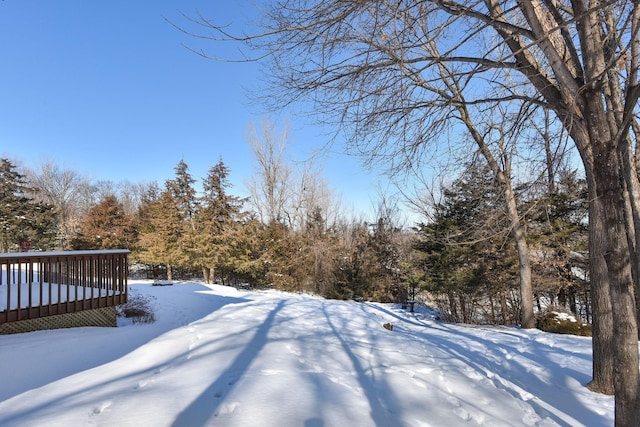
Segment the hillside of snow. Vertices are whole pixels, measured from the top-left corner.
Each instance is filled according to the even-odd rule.
[[[427,312],[409,313],[395,305],[327,300],[311,296],[269,291],[241,291],[224,286],[183,283],[170,286],[151,286],[149,282],[130,282],[131,295],[143,295],[155,307],[156,323],[131,325],[125,318],[119,328],[82,328],[0,336],[0,426],[181,426],[290,426],[313,427],[352,426],[613,426],[613,397],[592,393],[584,387],[591,377],[591,339],[508,327],[485,327],[445,324],[432,319]],[[385,323],[393,324],[393,331],[382,328]]]

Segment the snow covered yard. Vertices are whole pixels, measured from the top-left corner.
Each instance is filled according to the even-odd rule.
[[[226,287],[193,283],[154,287],[148,282],[130,283],[131,294],[148,295],[156,309],[156,323],[137,325],[124,322],[119,328],[83,328],[0,336],[0,426],[13,426],[279,426],[329,427],[334,426],[448,426],[471,425],[502,426],[613,426],[613,398],[589,392],[584,386],[591,377],[591,339],[504,327],[476,327],[438,323],[426,313],[409,313],[393,305],[326,300],[311,296],[269,291],[240,291]],[[381,327],[391,322],[393,332]]]

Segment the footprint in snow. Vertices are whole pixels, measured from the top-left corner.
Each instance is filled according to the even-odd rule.
[[[201,334],[197,334],[191,341],[188,347],[188,350],[192,350],[197,344],[200,340],[201,340],[202,336]]]
[[[161,366],[154,370],[153,374],[156,375],[161,373],[167,369],[169,367],[166,365],[162,366]]]
[[[417,377],[411,377],[413,381],[414,384],[424,389],[428,388],[428,383],[425,381]]]
[[[449,404],[458,408],[460,408],[462,405],[460,401],[456,398],[453,396],[449,394],[446,398]],[[448,392],[451,393],[450,389]]]
[[[238,403],[240,402],[230,402],[221,406],[218,411],[215,412],[215,416],[223,415],[233,413],[240,404]]]
[[[91,412],[92,415],[98,415],[100,414],[110,406],[111,406],[112,402],[110,401],[104,401],[99,405],[93,408],[93,409]]]
[[[468,367],[463,370],[464,375],[470,379],[474,381],[479,381],[484,379],[485,377],[484,375],[472,368]]]
[[[471,417],[468,411],[461,407],[454,409],[454,413],[460,418],[465,421],[470,421],[471,419]]]
[[[288,352],[296,356],[301,356],[302,353],[301,352],[295,345],[288,343],[286,345],[285,343],[285,347]]]
[[[141,389],[147,386],[150,381],[148,380],[140,380],[142,381],[138,381],[137,385],[133,388],[136,390]]]

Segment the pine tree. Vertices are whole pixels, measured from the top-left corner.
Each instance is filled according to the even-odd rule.
[[[0,163],[0,251],[4,252],[21,249],[21,242],[30,242],[30,247],[47,250],[51,248],[55,235],[55,218],[51,206],[44,203],[37,203],[27,195],[36,191],[27,186],[25,176],[19,173],[16,167],[7,158],[1,158]]]
[[[586,321],[590,320],[590,310],[587,305],[589,286],[588,280],[575,273],[581,271],[585,274],[589,267],[587,254],[588,248],[588,209],[586,184],[584,180],[578,179],[576,171],[566,171],[561,173],[557,181],[545,193],[529,202],[526,207],[530,213],[529,230],[532,245],[536,250],[533,258],[534,270],[536,277],[538,302],[542,296],[547,304],[562,306],[569,309],[577,315],[583,315]],[[577,299],[583,295],[583,303],[579,307]]]
[[[517,287],[517,264],[512,243],[507,237],[509,231],[499,195],[495,194],[493,182],[483,168],[472,165],[464,175],[443,191],[443,201],[435,205],[432,221],[420,225],[418,229],[420,238],[415,248],[421,255],[418,262],[424,271],[426,288],[437,296],[448,309],[447,315],[454,321],[467,322],[492,320],[501,323],[510,323],[517,311],[518,301],[507,303],[507,299]],[[499,309],[494,309],[494,302],[499,303]]]

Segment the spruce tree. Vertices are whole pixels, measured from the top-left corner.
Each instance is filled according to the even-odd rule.
[[[435,205],[432,221],[419,225],[419,240],[415,247],[421,255],[418,262],[424,271],[426,288],[441,300],[451,320],[460,322],[493,321],[500,323],[510,323],[517,311],[518,301],[507,301],[517,287],[517,263],[512,242],[507,237],[509,232],[506,215],[490,174],[485,173],[483,166],[471,165],[467,172],[443,191],[443,201]],[[494,303],[499,303],[499,308],[494,307]]]
[[[558,305],[569,309],[577,315],[583,315],[586,321],[590,321],[590,311],[588,304],[589,284],[585,277],[588,270],[588,208],[586,182],[578,178],[576,171],[563,171],[554,184],[546,192],[530,201],[525,208],[530,212],[529,231],[532,245],[536,250],[533,258],[534,272],[536,278],[539,308],[545,308],[540,303],[541,298],[545,304]],[[578,298],[582,298],[582,304],[578,303]]]
[[[55,218],[51,206],[44,203],[37,203],[28,195],[36,191],[27,186],[25,176],[18,172],[16,166],[3,157],[0,161],[0,252],[7,252],[11,250],[28,249],[20,242],[29,242],[30,249],[39,249],[44,250],[51,249],[55,235]]]

